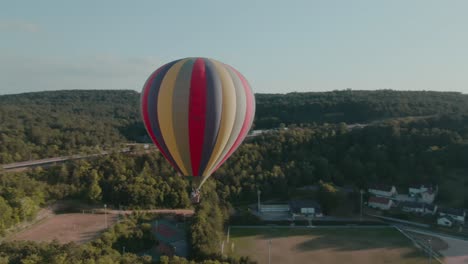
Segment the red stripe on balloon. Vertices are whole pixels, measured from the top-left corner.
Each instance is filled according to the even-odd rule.
[[[177,171],[181,173],[181,172],[175,164],[168,158],[168,154],[164,152],[164,151],[160,144],[154,135],[154,132],[151,126],[151,123],[148,114],[148,95],[152,85],[155,78],[160,72],[163,67],[161,67],[155,71],[148,79],[143,90],[142,103],[142,108],[141,106],[143,118],[147,131],[155,145],[157,146],[161,153],[170,163]]]
[[[192,168],[192,176],[201,176],[199,172],[200,164],[202,156],[204,139],[204,135],[206,120],[206,108],[207,102],[206,98],[207,88],[205,65],[203,59],[198,58],[195,62],[192,71],[190,90],[189,101],[189,135],[190,153]]]
[[[237,138],[227,154],[223,158],[216,167],[214,171],[218,169],[232,154],[239,146],[242,142],[246,136],[250,128],[250,125],[253,118],[254,101],[253,94],[249,85],[246,79],[235,69],[228,65],[226,66],[231,68],[235,72],[242,82],[245,93],[246,99],[246,112],[242,128]]]

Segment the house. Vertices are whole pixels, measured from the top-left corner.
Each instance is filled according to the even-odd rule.
[[[372,208],[383,210],[389,210],[393,205],[393,201],[387,198],[383,197],[370,197],[368,202],[368,206]]]
[[[409,194],[411,195],[415,195],[426,192],[437,192],[438,187],[436,186],[435,188],[433,185],[429,184],[417,184],[409,186]]]
[[[312,200],[293,200],[289,202],[290,212],[294,215],[292,216],[299,215],[304,215],[316,217],[323,217],[322,213],[321,206],[316,202]]]
[[[439,217],[437,220],[437,224],[441,226],[451,227],[452,226],[454,222],[452,218],[447,216],[442,216],[444,217]]]
[[[430,214],[435,215],[438,209],[438,206],[433,204],[425,204],[424,209],[424,214]]]
[[[424,205],[423,203],[415,202],[411,202],[405,201],[407,202],[401,202],[400,205],[402,209],[402,211],[406,212],[417,213],[423,214],[425,210],[424,209]]]
[[[404,201],[399,204],[402,210],[402,211],[406,212],[424,214],[430,214],[434,215],[435,214],[437,210],[437,206],[420,202],[418,202]]]
[[[465,223],[466,212],[465,211],[461,209],[447,208],[440,208],[439,211],[439,216],[444,217],[442,216],[446,216],[450,217],[456,222],[463,224]]]
[[[433,203],[435,199],[436,195],[438,191],[438,186],[434,186],[430,184],[416,184],[418,185],[413,185],[409,187],[409,195],[410,197],[414,197],[417,201],[420,201],[429,204]]]
[[[375,184],[377,185],[373,185],[368,188],[368,192],[376,196],[381,197],[394,197],[398,194],[396,189],[395,186],[391,186],[379,184]]]
[[[392,200],[399,202],[415,202],[418,200],[414,197],[412,197],[407,194],[400,194],[400,193],[398,194],[394,197],[392,197]]]
[[[431,190],[427,191],[429,192],[424,192],[417,195],[419,201],[423,202],[427,204],[432,204],[434,201],[436,196],[436,192],[434,192]]]

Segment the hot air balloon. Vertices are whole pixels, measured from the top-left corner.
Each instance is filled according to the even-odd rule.
[[[190,177],[193,185],[192,200],[198,203],[200,188],[207,179],[229,158],[242,142],[250,130],[255,115],[255,98],[248,82],[244,76],[231,66],[209,58],[185,58],[165,64],[151,74],[144,85],[141,96],[141,109],[143,121],[149,135],[162,154],[179,174]]]

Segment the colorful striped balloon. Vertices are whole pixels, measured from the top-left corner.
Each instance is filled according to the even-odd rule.
[[[183,175],[195,177],[201,186],[206,179],[237,149],[246,136],[253,122],[255,110],[255,100],[254,95],[245,77],[232,67],[215,60],[206,58],[187,58],[171,62],[161,67],[151,74],[143,87],[141,99],[141,108],[143,120],[148,133],[159,150],[175,169]]]

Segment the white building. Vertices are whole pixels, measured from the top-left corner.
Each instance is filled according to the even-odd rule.
[[[432,204],[434,201],[436,196],[436,192],[428,191],[429,192],[424,192],[419,194],[419,200],[423,202],[428,204]]]
[[[432,204],[434,201],[438,191],[438,186],[433,187],[432,185],[428,184],[418,184],[416,185],[410,186],[408,189],[410,197],[414,197],[417,201],[420,201],[428,204]]]
[[[419,193],[430,192],[437,192],[438,188],[437,184],[434,188],[434,186],[430,184],[414,184],[416,185],[411,185],[409,188],[409,194],[411,195],[415,195]]]
[[[372,208],[383,210],[389,210],[393,205],[393,201],[387,198],[383,197],[370,197],[368,202],[368,206]]]
[[[396,189],[395,186],[379,185],[381,184],[377,185],[374,185],[368,188],[368,192],[376,196],[381,197],[385,197],[389,198],[390,197],[394,197],[398,194]]]
[[[416,202],[416,199],[415,198],[410,196],[407,194],[397,194],[396,196],[392,198],[394,200],[398,202]]]
[[[466,213],[465,211],[461,209],[446,208],[443,208],[439,209],[439,214],[441,217],[446,216],[450,217],[452,219],[460,224],[464,224],[465,222]]]
[[[261,204],[260,208],[260,212],[263,213],[278,213],[283,212],[283,213],[291,211],[290,210],[290,208],[288,204]]]
[[[411,195],[415,195],[420,193],[425,192],[429,190],[429,186],[424,184],[415,184],[417,185],[412,185],[408,188],[410,196]]]
[[[406,212],[417,213],[423,214],[424,212],[424,204],[415,202],[402,202],[401,205],[402,211]]]
[[[449,217],[443,216],[445,217],[439,217],[437,221],[437,224],[441,226],[451,227],[453,224],[453,220]]]
[[[437,213],[438,207],[437,205],[431,204],[425,204],[424,209],[424,214],[430,214],[435,215]]]
[[[406,212],[422,214],[430,214],[434,215],[435,214],[437,210],[437,206],[420,202],[412,202],[404,201],[406,202],[401,202],[400,204],[402,211]]]
[[[302,215],[316,217],[321,217],[323,216],[322,212],[321,207],[318,203],[312,200],[293,200],[289,202],[290,212],[294,215],[292,216]]]

